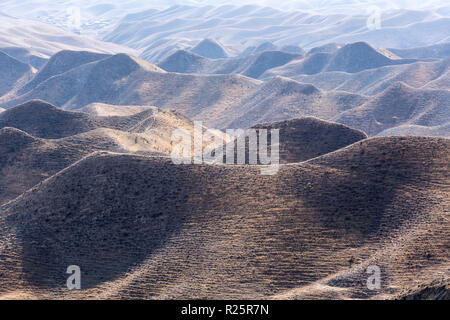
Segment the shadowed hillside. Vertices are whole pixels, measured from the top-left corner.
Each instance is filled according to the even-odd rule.
[[[173,147],[171,140],[172,134],[176,129],[182,129],[193,135],[194,129],[194,123],[189,119],[173,111],[160,110],[154,107],[124,106],[113,106],[100,104],[92,105],[95,110],[106,116],[98,116],[81,113],[63,111],[43,102],[37,101],[32,101],[26,104],[5,111],[6,119],[4,123],[17,126],[42,138],[36,138],[21,130],[6,126],[0,129],[0,203],[13,199],[34,185],[79,160],[90,153],[97,151],[108,151],[124,153],[169,155]],[[130,112],[129,108],[139,112]],[[120,107],[125,112],[119,113]],[[118,113],[122,116],[112,116]],[[226,135],[222,135],[227,142]],[[53,139],[46,140],[41,137]],[[37,117],[38,113],[42,118]]]
[[[156,140],[149,135],[130,133],[109,129],[99,129],[57,140],[47,140],[33,137],[18,129],[6,127],[0,130],[0,204],[15,198],[36,184],[65,168],[92,152],[102,150],[127,153],[137,153],[158,154],[162,147],[158,145]]]
[[[276,176],[260,176],[258,166],[190,165],[173,165],[170,159],[103,153],[90,156],[57,174],[15,200],[0,208],[0,251],[4,258],[0,262],[0,271],[8,276],[1,278],[1,295],[52,298],[229,298],[298,297],[349,298],[393,297],[403,288],[413,288],[418,283],[427,283],[444,275],[448,267],[446,251],[449,240],[441,235],[448,233],[448,181],[450,140],[429,138],[375,138],[362,141],[307,163],[283,165]],[[65,287],[67,265],[79,264],[82,271],[82,291],[68,291]],[[370,263],[381,267],[383,280],[381,291],[367,290],[365,269]]]
[[[439,58],[437,59],[450,57],[450,42],[448,43],[444,43],[425,47],[405,49],[389,49],[390,51],[403,58],[424,59]]]
[[[302,60],[295,60],[272,70],[267,71],[261,78],[267,78],[271,76],[277,75],[289,77],[294,77],[302,75],[312,75],[324,72],[328,72],[337,71],[349,73],[356,73],[365,70],[379,68],[385,66],[407,64],[415,62],[417,60],[407,59],[391,59],[380,51],[375,49],[365,42],[356,42],[341,47],[337,45],[330,48],[326,46],[322,48],[316,48],[312,50]]]
[[[278,146],[279,154],[279,164],[300,162],[314,158],[327,153],[332,152],[356,142],[368,138],[366,134],[358,130],[353,129],[340,124],[326,121],[311,117],[302,118],[270,123],[259,124],[252,127],[256,130],[256,147],[260,148],[262,129],[267,130],[267,140],[266,144],[269,156],[275,148],[272,144],[272,133],[274,129],[279,129],[279,142]],[[238,163],[239,152],[237,148],[238,144],[237,139],[239,138],[235,138],[223,147],[223,163]],[[253,158],[249,153],[249,136],[245,136],[245,163],[248,164],[261,164],[259,149],[252,151],[256,156],[254,163],[249,162]],[[227,151],[230,147],[234,150],[234,156],[233,160],[227,158]],[[209,152],[213,156],[217,150]]]
[[[303,57],[299,54],[295,54],[279,51],[266,51],[249,55],[242,57],[222,59],[208,59],[184,50],[179,50],[174,53],[159,63],[158,66],[169,72],[189,73],[208,74],[241,74],[253,78],[258,78],[268,70],[284,65],[291,61]]]
[[[268,145],[270,145],[271,137],[270,130],[279,129],[280,149],[280,163],[291,163],[304,161],[339,149],[363,139],[367,138],[366,134],[360,131],[339,124],[321,120],[317,118],[309,117],[272,123],[260,124],[252,127],[256,129],[267,129],[268,133]]]

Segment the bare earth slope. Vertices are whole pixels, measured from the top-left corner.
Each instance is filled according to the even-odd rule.
[[[173,165],[170,159],[105,153],[92,155],[62,171],[8,204],[1,207],[0,220],[0,272],[6,276],[1,278],[0,295],[46,298],[276,298],[288,297],[349,298],[393,297],[403,288],[411,288],[448,275],[448,237],[442,236],[449,233],[449,140],[432,138],[375,138],[362,141],[308,163],[283,165],[276,176],[260,176],[258,166],[190,165]],[[65,287],[67,266],[77,264],[82,269],[82,291],[68,291]],[[382,270],[382,289],[375,292],[367,289],[365,268],[370,264],[377,264]]]

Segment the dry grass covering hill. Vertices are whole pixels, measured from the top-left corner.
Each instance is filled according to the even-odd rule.
[[[313,85],[301,83],[284,77],[275,77],[260,86],[258,90],[250,94],[237,103],[229,106],[220,113],[218,117],[206,123],[211,127],[224,128],[248,128],[259,123],[279,121],[307,116],[314,116],[323,119],[329,119],[342,112],[356,107],[361,105],[369,99],[359,95],[342,92],[327,92],[320,90]]]
[[[159,63],[158,66],[169,72],[189,73],[208,74],[241,74],[253,78],[258,78],[268,70],[285,64],[291,61],[303,57],[299,54],[295,54],[279,51],[266,51],[248,56],[222,59],[208,59],[184,50],[179,50]]]
[[[126,131],[153,115],[153,110],[147,110],[135,115],[120,117],[106,117],[94,116],[84,113],[61,110],[50,104],[39,100],[31,100],[21,105],[8,109],[0,114],[0,128],[7,127],[13,127],[24,131],[34,136],[41,138],[55,139],[69,136],[92,130],[98,128],[108,128]]]
[[[288,163],[302,162],[337,150],[356,142],[367,138],[367,135],[361,131],[350,128],[346,126],[312,117],[301,118],[271,123],[258,124],[252,127],[257,132],[256,143],[257,149],[261,143],[261,130],[267,130],[267,140],[266,144],[267,148],[267,153],[270,157],[274,148],[272,144],[272,133],[274,129],[279,129],[279,142],[278,146],[279,152],[279,162],[283,164]],[[223,163],[238,163],[239,156],[237,148],[239,138],[233,138],[233,140],[223,147]],[[256,164],[250,162],[251,157],[249,153],[249,136],[245,135],[245,164]],[[234,156],[233,160],[227,159],[227,150],[232,147],[234,151]],[[256,163],[261,165],[259,151],[251,151],[256,153]],[[263,151],[265,157],[266,151]]]
[[[182,129],[193,135],[194,129],[194,122],[175,112],[160,110],[154,107],[127,106],[114,106],[99,104],[93,105],[88,109],[97,111],[106,116],[94,116],[83,113],[67,112],[40,101],[31,101],[27,105],[9,109],[3,124],[15,125],[41,137],[36,138],[21,130],[5,126],[0,131],[0,203],[13,199],[34,185],[79,160],[90,153],[100,150],[125,153],[169,155],[172,150],[171,136],[175,129]],[[127,116],[109,116],[112,114],[127,114]],[[124,109],[121,113],[119,108]]]
[[[448,276],[448,237],[450,140],[435,138],[375,138],[362,141],[309,162],[283,165],[276,176],[260,176],[258,166],[192,165],[173,165],[170,159],[106,153],[94,154],[65,169],[1,208],[0,221],[0,271],[4,276],[0,278],[0,296],[50,298],[268,298],[297,297],[346,298],[394,297],[403,288],[415,288],[418,283],[429,283],[436,278]],[[68,291],[65,287],[67,265],[80,265],[82,272],[82,291]],[[376,263],[382,269],[382,286],[380,291],[367,290],[365,267]]]
[[[279,129],[280,149],[280,163],[291,163],[305,161],[339,149],[361,140],[367,138],[366,134],[358,130],[353,129],[343,125],[322,120],[312,117],[306,117],[304,118],[289,120],[279,122],[262,124],[254,126],[255,129],[267,129],[269,145],[271,140],[270,130]]]
[[[306,83],[311,83],[323,90],[341,90],[360,94],[373,96],[383,91],[390,86],[400,81],[412,87],[418,88],[439,89],[450,89],[450,83],[449,79],[450,71],[450,59],[447,58],[442,60],[430,62],[419,62],[403,65],[395,65],[366,70],[352,74],[344,72],[328,72],[311,75],[292,75],[293,79]],[[272,76],[278,74],[277,69],[273,69],[265,75]]]
[[[168,152],[167,148],[162,148],[155,139],[148,135],[131,133],[109,129],[98,129],[61,139],[51,140],[36,138],[18,129],[6,127],[0,130],[0,204],[13,199],[40,182],[77,161],[92,152],[102,150],[127,153],[163,154],[156,151],[163,149]]]
[[[34,75],[36,71],[33,67],[18,60],[17,60],[5,53],[0,50],[0,97],[12,91],[14,92],[28,81],[30,81]]]

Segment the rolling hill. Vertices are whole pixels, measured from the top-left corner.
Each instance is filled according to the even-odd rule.
[[[220,128],[248,128],[259,123],[285,120],[307,116],[314,116],[323,119],[329,119],[346,110],[354,108],[361,105],[368,100],[366,97],[344,92],[326,92],[318,89],[312,85],[302,83],[283,77],[276,77],[261,85],[258,90],[242,99],[239,103],[232,105],[225,109],[212,121],[208,122],[209,126]]]
[[[276,75],[291,77],[299,76],[303,74],[310,75],[317,74],[323,72],[331,72],[336,71],[348,73],[357,73],[364,70],[380,68],[385,66],[407,64],[417,61],[413,59],[391,59],[383,53],[375,49],[366,42],[357,42],[348,44],[338,48],[333,52],[326,52],[326,50],[314,50],[301,60],[295,60],[280,67],[268,71],[260,78],[267,78]]]
[[[0,114],[0,128],[9,127],[13,127],[24,131],[39,138],[56,139],[66,137],[99,128],[104,128],[117,129],[126,131],[153,114],[153,110],[145,111],[139,114],[126,117],[106,117],[94,116],[84,113],[61,110],[50,104],[39,100],[31,100],[21,105],[8,109]]]
[[[257,88],[260,82],[240,75],[191,75],[165,72],[160,68],[140,59],[124,54],[118,54],[108,58],[81,65],[61,74],[53,76],[42,82],[33,89],[15,99],[3,100],[2,107],[11,107],[32,99],[44,100],[64,109],[78,109],[92,103],[102,103],[118,105],[151,105],[166,109],[175,109],[189,117],[195,119],[207,120],[213,117],[225,107],[237,101]]]
[[[205,39],[200,42],[194,47],[190,50],[194,53],[204,57],[214,59],[225,58],[228,56],[226,52],[226,50],[221,44],[216,41],[212,39]]]
[[[60,51],[51,57],[42,69],[36,75],[33,79],[20,89],[18,93],[19,95],[27,92],[37,87],[41,83],[50,78],[54,76],[62,74],[72,69],[91,62],[100,60],[112,56],[110,55],[102,54],[90,52],[82,51]]]
[[[167,158],[98,153],[85,158],[48,179],[16,199],[1,207],[0,224],[0,269],[2,273],[0,291],[2,296],[12,297],[121,299],[128,298],[166,299],[171,298],[302,298],[393,298],[403,290],[444,277],[448,268],[448,238],[441,236],[448,233],[448,171],[450,144],[448,139],[408,137],[367,139],[305,163],[283,165],[276,176],[260,176],[258,166],[190,165],[175,165]],[[82,271],[82,291],[65,289],[67,265],[79,265]],[[366,266],[375,264],[382,270],[383,282],[380,290],[371,291],[366,288]]]
[[[450,59],[442,59],[442,60],[431,62],[418,62],[409,64],[388,66],[367,70],[352,74],[343,72],[326,72],[310,75],[299,75],[294,71],[286,75],[301,82],[310,83],[324,90],[339,90],[366,95],[376,95],[397,82],[403,82],[409,86],[417,88],[442,89],[450,89],[449,74]],[[277,69],[273,69],[268,71],[265,76],[270,76],[278,73]]]
[[[346,111],[332,119],[334,121],[362,130],[369,135],[375,135],[387,129],[402,125],[417,125],[433,127],[445,124],[450,121],[450,91],[446,90],[435,90],[415,89],[400,82],[393,85],[358,108]]]
[[[179,50],[159,63],[158,66],[169,72],[189,73],[208,74],[241,74],[249,77],[256,78],[260,77],[265,71],[285,64],[302,56],[298,54],[294,54],[278,51],[266,51],[250,55],[244,57],[221,59],[208,59],[184,50]]]
[[[266,137],[268,141],[264,144],[268,147],[263,156],[270,156],[275,147],[272,143],[272,136],[273,130],[279,130],[278,145],[280,164],[301,162],[335,151],[356,142],[367,138],[366,134],[358,130],[353,129],[340,124],[327,121],[312,117],[301,118],[270,123],[257,124],[251,128],[256,130],[256,142],[255,147],[260,149],[261,137]],[[250,156],[249,135],[245,135],[245,145],[241,145],[238,141],[239,137],[235,138],[223,147],[223,163],[232,164],[262,164],[260,157],[260,150],[250,151],[255,153]],[[227,152],[232,149],[234,153],[233,159],[227,159]],[[245,148],[245,155],[240,159],[240,154]],[[213,151],[209,151],[210,155],[215,155],[218,150]],[[243,146],[243,150],[238,150],[241,146]],[[250,159],[254,159],[252,163]]]
[[[16,47],[1,47],[0,51],[5,53],[14,58],[24,63],[32,66],[38,70],[40,70],[43,65],[49,60],[49,56],[40,53],[26,48]]]
[[[19,61],[4,53],[0,50],[0,97],[10,92],[14,92],[21,86],[27,82],[32,79],[36,70],[29,65]]]
[[[303,3],[303,11],[299,10],[280,11],[274,8],[251,5],[238,6],[230,4],[219,6],[180,5],[162,10],[149,10],[124,16],[118,25],[104,36],[103,40],[125,45],[140,51],[141,57],[156,64],[180,49],[188,50],[205,38],[213,39],[226,47],[228,51],[247,53],[262,45],[270,43],[269,47],[275,48],[291,45],[303,48],[307,50],[333,43],[350,43],[366,41],[377,47],[406,49],[433,45],[448,42],[448,32],[450,20],[447,12],[438,12],[434,10],[421,10],[393,9],[383,12],[381,28],[373,29],[367,27],[366,22],[369,15],[364,12],[368,9],[367,5],[351,14],[342,14],[338,13],[344,4],[340,4],[335,10],[323,11],[304,10],[311,4]],[[360,8],[364,4],[352,2],[351,7]]]
[[[405,49],[398,49],[390,48],[389,50],[398,56],[403,58],[422,59],[439,59],[446,58],[450,57],[450,43],[442,43],[444,44],[439,44],[425,47]]]

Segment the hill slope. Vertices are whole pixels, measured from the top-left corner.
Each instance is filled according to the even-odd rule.
[[[355,109],[346,111],[332,119],[335,121],[362,130],[370,135],[374,135],[386,129],[402,125],[407,125],[436,126],[445,124],[450,121],[450,91],[446,90],[428,90],[412,88],[402,83],[396,83],[363,105]]]
[[[124,130],[126,131],[153,114],[152,110],[146,111],[139,114],[126,117],[105,117],[93,116],[79,112],[72,112],[59,109],[52,105],[40,100],[32,100],[21,105],[8,109],[0,114],[0,128],[7,127],[13,127],[24,131],[39,138],[55,139],[69,136],[99,128],[107,128]]]
[[[304,116],[314,116],[323,119],[329,119],[346,110],[354,108],[361,105],[368,100],[366,97],[361,96],[344,92],[326,92],[318,89],[312,85],[302,83],[283,77],[276,77],[262,84],[258,90],[242,99],[239,103],[232,105],[225,109],[209,125],[214,127],[223,128],[247,128],[260,123],[277,121],[298,118]]]
[[[31,80],[35,73],[35,69],[29,65],[19,61],[13,58],[4,52],[0,51],[0,97],[4,95],[13,90],[17,90],[20,86]]]
[[[225,107],[239,100],[244,96],[256,89],[261,82],[237,75],[190,75],[166,72],[152,64],[131,56],[123,54],[118,54],[105,59],[81,65],[66,72],[47,79],[28,92],[16,98],[3,101],[2,107],[10,107],[32,99],[40,99],[66,109],[76,109],[81,108],[91,103],[102,103],[118,105],[151,105],[166,109],[176,109],[191,118],[206,120],[213,117]]]
[[[266,129],[268,132],[268,142],[271,138],[270,131],[274,129],[279,129],[280,149],[280,163],[291,163],[305,161],[339,149],[361,140],[367,138],[366,134],[360,131],[339,124],[326,121],[311,117],[304,117],[306,118],[295,119],[272,123],[260,124],[252,127],[256,129]],[[272,144],[268,143],[269,147]]]
[[[126,153],[136,153],[161,154],[156,151],[162,149],[150,135],[131,133],[110,129],[99,129],[57,140],[48,140],[33,137],[18,129],[7,127],[0,129],[0,149],[1,153],[0,162],[0,200],[1,204],[13,199],[40,182],[84,157],[92,152],[102,150]]]
[[[241,74],[253,78],[259,78],[267,70],[284,65],[292,60],[300,58],[302,55],[289,53],[278,51],[265,51],[261,53],[254,54],[243,57],[220,59],[208,59],[184,50],[178,50],[158,64],[161,68],[169,72],[189,73],[208,74]]]
[[[39,73],[18,92],[18,94],[22,94],[35,88],[41,83],[50,78],[57,75],[62,74],[76,67],[80,66],[84,64],[103,59],[111,56],[109,55],[96,53],[83,51],[71,51],[65,50],[59,52],[52,56]]]
[[[1,272],[7,276],[1,278],[0,294],[36,296],[43,298],[202,298],[258,298],[288,296],[293,297],[354,298],[391,297],[399,293],[399,288],[411,288],[444,275],[449,266],[447,254],[449,225],[445,209],[449,204],[448,180],[450,140],[427,138],[376,138],[362,141],[308,163],[284,165],[276,176],[260,176],[258,166],[188,165],[173,165],[170,159],[111,154],[94,154],[57,174],[15,200],[1,207],[0,232]],[[367,290],[365,268],[372,263],[381,267],[383,278],[381,291]],[[82,272],[82,291],[65,289],[67,265],[80,265]]]

